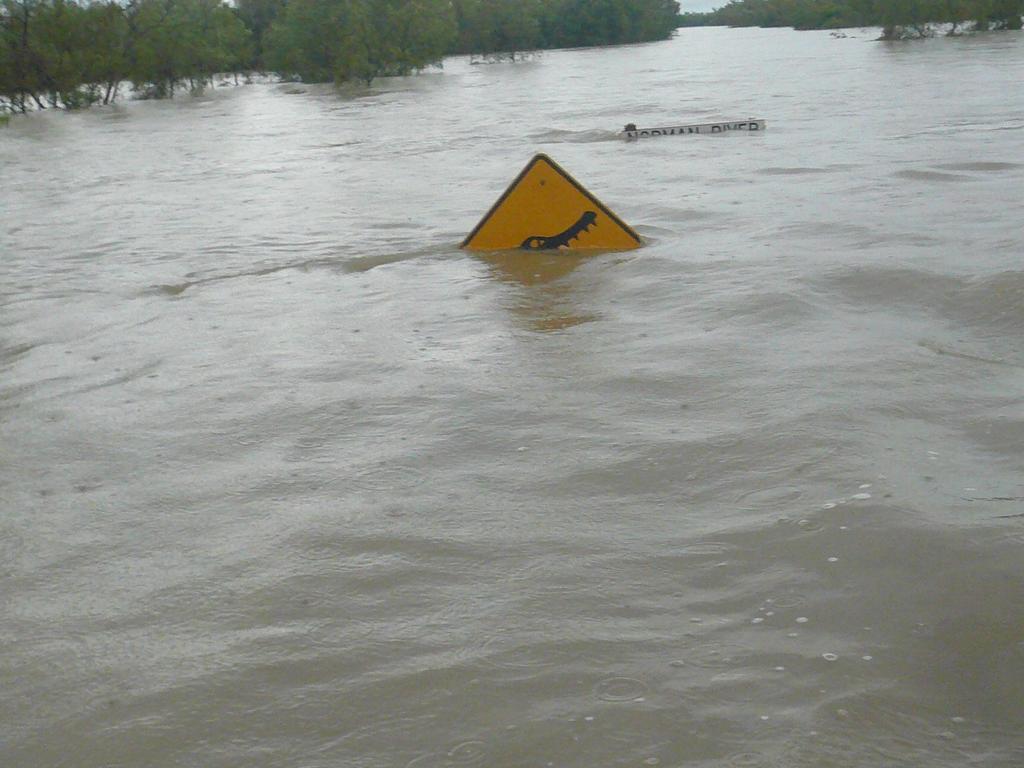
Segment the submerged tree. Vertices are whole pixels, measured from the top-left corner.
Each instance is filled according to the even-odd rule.
[[[264,53],[268,66],[279,73],[313,82],[360,80],[368,83],[376,76],[408,74],[439,61],[450,49],[456,35],[454,15],[451,5],[447,0],[291,0],[264,37]]]
[[[235,6],[237,14],[252,35],[253,51],[252,59],[249,63],[251,69],[263,69],[265,65],[263,55],[263,43],[264,37],[274,21],[281,15],[286,4],[286,0],[235,0]]]
[[[192,91],[201,90],[214,74],[237,69],[251,59],[250,36],[244,25],[233,10],[218,0],[140,0],[135,9],[132,25],[134,32],[129,58],[129,75],[134,84],[155,97],[172,96],[179,85],[186,82]]]
[[[541,19],[545,47],[568,47],[630,43],[666,39],[671,36],[678,24],[679,4],[674,0],[549,0],[542,4]]]
[[[74,108],[115,101],[122,82],[128,80],[156,95],[172,95],[181,81],[198,90],[217,72],[240,68],[251,59],[250,33],[232,9],[220,0],[129,0],[124,4],[111,0],[0,0],[0,96],[11,110],[23,111],[29,106]]]
[[[1020,30],[1024,24],[1022,17],[1024,13],[1024,0],[995,0],[988,16],[998,29]]]
[[[518,53],[534,50],[543,47],[540,24],[542,3],[537,0],[456,0],[453,4],[458,31],[457,51],[461,53],[480,54],[501,54],[514,59]]]
[[[234,8],[222,0],[0,0],[0,107],[8,111],[55,107],[72,108],[116,101],[125,82],[147,97],[172,97],[182,86],[199,92],[216,73],[264,66],[285,76],[311,81],[370,81],[377,76],[408,74],[439,62],[448,53],[463,52],[516,57],[521,53],[543,48],[626,43],[668,38],[678,24],[677,0],[237,0]]]
[[[40,108],[45,108],[38,95],[43,89],[43,80],[40,75],[37,57],[34,51],[34,34],[39,15],[40,3],[35,0],[0,0],[0,65],[0,92],[11,110],[24,112],[33,102]]]
[[[879,10],[880,19],[883,30],[882,39],[895,39],[903,37],[925,37],[929,32],[928,22],[934,21],[942,13],[940,0],[878,0],[876,5]]]

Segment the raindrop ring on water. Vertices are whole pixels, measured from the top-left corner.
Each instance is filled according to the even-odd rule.
[[[773,605],[779,608],[793,608],[804,604],[807,599],[804,595],[794,592],[788,592],[774,598]]]
[[[688,658],[691,665],[698,667],[714,669],[723,669],[742,665],[744,659],[751,653],[751,649],[743,645],[728,643],[706,643],[690,650]]]
[[[452,748],[448,753],[448,757],[454,765],[461,766],[474,766],[479,765],[485,762],[488,756],[486,745],[480,741],[467,741]]]
[[[641,680],[625,677],[613,677],[600,681],[595,687],[595,693],[599,699],[607,701],[630,701],[642,697],[646,692],[646,686]]]
[[[734,768],[756,768],[765,764],[763,756],[755,752],[745,752],[730,756],[726,759],[726,763]]]

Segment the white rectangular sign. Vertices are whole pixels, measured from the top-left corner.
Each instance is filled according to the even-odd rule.
[[[620,134],[628,140],[648,137],[693,134],[717,134],[735,131],[759,132],[765,130],[766,120],[749,119],[741,121],[733,121],[665,127],[623,130]]]

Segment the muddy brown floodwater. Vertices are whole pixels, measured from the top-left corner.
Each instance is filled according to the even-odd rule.
[[[0,135],[0,762],[11,768],[228,768],[730,768],[1020,768],[1024,756],[1024,35],[1007,33],[899,44],[792,31],[701,29],[652,45],[546,53],[532,62],[478,66],[454,58],[442,70],[343,95],[328,87],[271,85],[216,89],[203,98],[13,119]],[[536,151],[549,153],[647,240],[629,253],[471,255],[456,245]],[[765,134],[620,142],[621,126],[767,118]]]

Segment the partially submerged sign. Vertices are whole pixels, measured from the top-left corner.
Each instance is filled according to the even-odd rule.
[[[698,134],[720,134],[735,131],[757,132],[765,130],[766,120],[748,119],[749,120],[684,125],[654,128],[637,128],[635,124],[628,124],[620,134],[627,140],[658,136]]]
[[[513,249],[535,250],[583,249],[627,250],[639,247],[642,241],[637,234],[549,157],[539,153],[527,165],[462,243],[460,247],[478,251]]]

